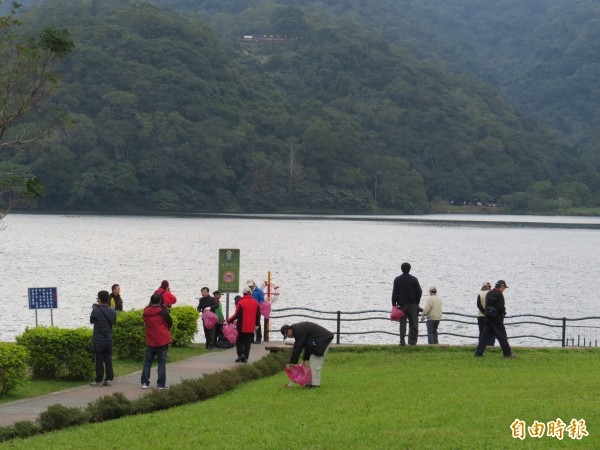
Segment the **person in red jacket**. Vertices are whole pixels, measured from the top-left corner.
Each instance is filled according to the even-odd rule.
[[[226,322],[231,323],[237,319],[238,338],[237,336],[236,345],[238,358],[234,361],[244,363],[248,362],[252,342],[254,337],[254,333],[260,321],[260,311],[258,303],[251,295],[251,291],[249,287],[244,287],[243,292],[243,296],[238,303],[234,314]]]
[[[143,316],[147,346],[144,366],[141,377],[142,389],[147,389],[150,384],[150,372],[153,361],[156,355],[158,362],[158,372],[157,387],[159,390],[167,388],[166,381],[166,363],[168,348],[168,344],[172,342],[172,337],[170,331],[172,324],[172,319],[169,313],[169,309],[161,305],[161,294],[153,294],[150,300],[150,304],[144,309]]]
[[[154,293],[162,295],[162,304],[169,308],[178,301],[176,298],[171,292],[170,287],[168,280],[163,280],[159,289]]]

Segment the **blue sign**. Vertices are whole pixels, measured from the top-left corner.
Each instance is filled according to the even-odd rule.
[[[57,309],[57,288],[53,287],[54,288],[28,288],[29,309]]]

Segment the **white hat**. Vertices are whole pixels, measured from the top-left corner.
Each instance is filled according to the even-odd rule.
[[[248,287],[244,287],[242,292],[244,293],[242,294],[251,294],[251,289]]]
[[[429,292],[432,293],[436,293],[437,291],[437,287],[435,285],[431,285],[429,288]]]
[[[255,283],[253,279],[248,279],[246,283],[249,287],[253,286]]]

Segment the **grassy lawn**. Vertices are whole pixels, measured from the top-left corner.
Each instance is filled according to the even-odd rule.
[[[22,399],[38,396],[61,390],[83,385],[93,381],[93,375],[90,380],[84,381],[54,381],[36,380],[30,379],[16,389],[10,394],[4,397],[0,397],[0,404]],[[202,354],[208,352],[204,348],[204,344],[194,344],[184,347],[170,347],[168,354],[168,362],[174,362]],[[143,369],[143,362],[138,361],[122,360],[113,359],[113,367],[116,377],[127,375]],[[154,366],[157,366],[155,361]]]
[[[600,448],[600,384],[598,380],[600,349],[516,349],[519,359],[505,360],[498,349],[488,350],[484,358],[473,358],[473,348],[437,348],[377,347],[360,349],[334,349],[328,354],[323,371],[323,385],[320,389],[284,388],[287,379],[284,373],[247,384],[214,399],[161,412],[76,428],[3,444],[0,448],[44,449],[83,448],[183,448],[294,449],[298,448],[491,449],[532,448]],[[589,436],[579,440],[570,438],[566,431],[562,441],[554,437],[516,439],[512,437],[510,426],[517,417],[531,426],[534,420],[548,422],[559,418],[568,425],[572,419],[584,419]]]

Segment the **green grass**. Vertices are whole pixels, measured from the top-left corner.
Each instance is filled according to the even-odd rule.
[[[52,381],[30,379],[16,389],[8,395],[4,397],[0,397],[0,404],[42,395],[87,384],[93,380],[93,376],[90,380],[82,381],[62,381],[50,380]],[[170,347],[168,354],[168,362],[174,362],[200,355],[208,352],[204,348],[204,344],[193,344],[185,347]],[[143,366],[143,361],[122,360],[113,359],[113,369],[116,377],[127,375],[142,370]],[[155,360],[154,367],[157,364]]]
[[[517,349],[519,359],[505,360],[498,349],[488,350],[484,358],[474,358],[471,348],[440,348],[374,347],[361,349],[335,349],[328,354],[324,367],[322,389],[284,388],[287,379],[284,373],[247,384],[214,399],[161,412],[76,428],[4,444],[3,448],[43,449],[82,448],[235,448],[242,449],[322,448],[499,449],[522,448],[600,448],[600,424],[598,372],[600,349]],[[510,425],[517,417],[530,425],[535,420],[546,422],[559,418],[568,424],[573,419],[585,419],[589,436],[578,442],[566,436],[562,441],[552,437],[516,439],[511,436]]]

